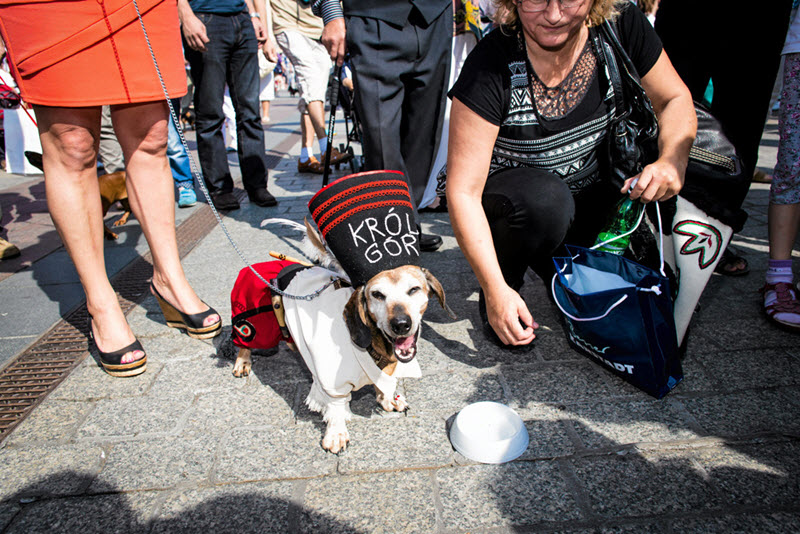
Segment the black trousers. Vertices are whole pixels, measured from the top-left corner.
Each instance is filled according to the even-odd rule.
[[[712,79],[714,91],[711,113],[717,118],[742,159],[748,176],[752,176],[757,163],[759,146],[768,111],[768,106],[780,61],[780,54],[787,31],[792,0],[771,0],[763,5],[741,0],[661,0],[656,16],[655,28],[673,65],[690,90],[695,100],[701,100],[708,84]]]
[[[591,246],[608,219],[616,203],[622,196],[616,188],[607,183],[600,183],[574,196],[562,179],[551,173],[529,168],[516,168],[497,173],[488,179],[483,193],[482,202],[492,234],[496,254],[505,280],[513,289],[519,289],[522,285],[525,272],[530,267],[544,280],[548,280],[555,272],[552,256],[566,255],[564,244]]]
[[[415,207],[421,201],[427,182],[437,142],[441,134],[449,69],[452,32],[452,9],[445,9],[439,17],[427,26],[415,8],[406,24],[399,27],[377,19],[351,16],[346,18],[347,42],[355,88],[355,107],[363,128],[363,147],[365,170],[399,170],[407,176]]]

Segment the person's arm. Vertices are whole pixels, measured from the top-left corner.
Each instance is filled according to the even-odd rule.
[[[642,84],[653,105],[659,124],[658,144],[659,148],[659,158],[653,163],[645,167],[638,176],[639,180],[630,195],[632,199],[641,198],[645,202],[665,200],[677,195],[683,187],[689,152],[695,138],[697,127],[697,121],[691,94],[673,67],[666,54],[662,51],[657,61],[642,79]],[[625,182],[622,191],[626,192],[635,176]]]
[[[245,0],[245,3],[249,13],[250,13],[251,19],[257,40],[261,44],[265,43],[267,39],[267,34],[263,23],[260,17],[261,16],[254,6],[253,0]]]
[[[450,119],[446,187],[447,203],[452,227],[460,247],[471,266],[484,292],[489,323],[503,343],[514,345],[529,344],[535,336],[534,329],[538,327],[524,302],[517,292],[507,285],[502,274],[494,248],[490,227],[482,206],[482,196],[488,175],[493,147],[500,128],[482,118],[456,98],[453,98]],[[520,320],[528,327],[520,326]]]
[[[347,65],[344,65],[342,69],[342,85],[349,90],[352,91],[354,90],[354,83],[352,77],[352,73],[350,69]]]
[[[312,11],[315,15],[323,17],[324,26],[321,41],[336,65],[342,65],[346,52],[346,31],[343,13],[339,0],[316,0],[312,5]]]
[[[266,35],[266,40],[261,47],[262,52],[267,60],[273,63],[277,63],[278,56],[278,51],[273,29],[272,14],[272,10],[270,0],[254,0],[254,5],[264,24]]]
[[[191,49],[202,52],[206,51],[206,45],[209,41],[205,26],[193,12],[189,4],[188,0],[178,0],[178,11],[182,30],[185,40]]]

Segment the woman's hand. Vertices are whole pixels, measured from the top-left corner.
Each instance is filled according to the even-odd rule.
[[[625,181],[620,193],[630,193],[630,198],[634,200],[638,199],[645,203],[666,200],[678,194],[683,187],[684,171],[680,171],[677,165],[673,164],[665,158],[660,158],[652,164],[646,166],[640,174]],[[635,183],[631,190],[631,185]]]
[[[534,320],[525,303],[517,292],[506,285],[501,288],[485,293],[486,301],[486,311],[490,325],[503,343],[507,345],[528,345],[535,337],[534,329],[539,326]]]

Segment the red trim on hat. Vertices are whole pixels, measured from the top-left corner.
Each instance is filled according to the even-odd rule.
[[[313,203],[317,197],[324,191],[345,180],[356,177],[361,177],[370,175],[375,174],[398,174],[404,177],[404,175],[401,171],[391,170],[375,170],[373,171],[367,171],[349,175],[340,178],[332,182],[325,187],[321,189],[313,196],[309,202],[309,204]]]
[[[339,216],[324,228],[320,228],[320,231],[325,238],[328,232],[330,231],[341,222],[345,220],[354,214],[365,210],[369,210],[383,207],[396,206],[404,206],[413,210],[413,207],[410,202],[399,200],[392,200],[388,201],[381,201],[362,205],[352,209]]]
[[[320,213],[329,206],[344,197],[365,189],[380,187],[401,187],[404,189],[400,191],[394,189],[390,190],[384,189],[372,194],[394,194],[398,193],[410,196],[407,183],[403,180],[382,180],[356,185],[342,191],[334,195],[329,199],[325,201],[312,212],[312,217],[316,220]],[[312,200],[309,204],[313,202]]]
[[[378,191],[367,192],[357,196],[353,196],[333,206],[326,212],[320,215],[317,220],[316,216],[320,210],[316,210],[313,215],[318,227],[322,226],[326,221],[351,205],[372,199],[377,197],[398,196],[410,199],[407,189],[383,189]]]

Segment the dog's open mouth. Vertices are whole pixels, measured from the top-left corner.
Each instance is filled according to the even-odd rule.
[[[415,357],[417,341],[419,336],[419,328],[414,335],[405,337],[398,337],[393,340],[393,347],[395,356],[401,363],[408,363]]]

